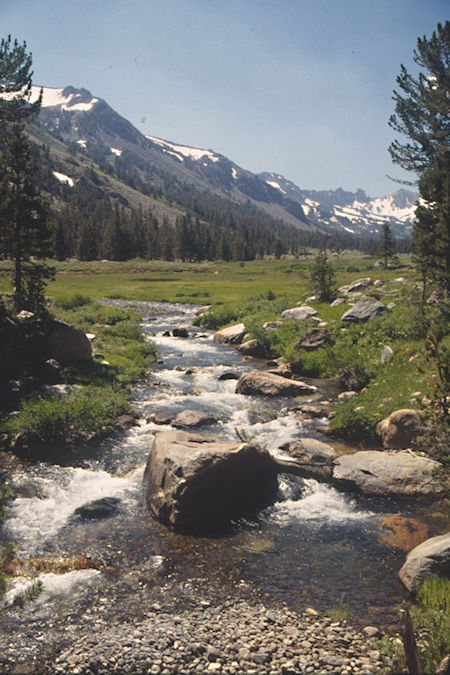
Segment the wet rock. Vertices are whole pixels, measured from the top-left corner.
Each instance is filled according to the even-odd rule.
[[[332,340],[331,335],[329,331],[323,328],[314,328],[306,334],[306,335],[299,339],[295,345],[295,348],[310,351],[316,350],[325,344],[332,344]]]
[[[188,330],[184,327],[175,327],[172,332],[173,337],[188,338],[189,336]]]
[[[316,387],[301,381],[296,381],[268,372],[252,370],[240,377],[236,387],[236,393],[251,395],[276,396],[298,396],[304,394],[313,393],[317,391]]]
[[[167,425],[171,424],[176,414],[169,412],[158,411],[153,413],[148,417],[148,421],[160,425]]]
[[[388,309],[385,305],[374,298],[369,296],[364,296],[355,305],[344,313],[341,318],[342,321],[353,322],[364,322],[387,311]]]
[[[120,429],[128,429],[135,426],[137,419],[137,415],[129,414],[123,414],[118,417],[116,421],[116,427]]]
[[[241,344],[247,332],[244,324],[240,323],[218,331],[214,335],[214,341],[220,344]]]
[[[280,446],[280,449],[288,452],[297,458],[306,462],[309,461],[319,463],[326,463],[338,456],[338,454],[334,448],[328,444],[313,438],[303,438]]]
[[[47,353],[48,357],[54,359],[63,365],[70,363],[84,362],[90,360],[92,356],[91,344],[85,333],[81,330],[64,322],[52,320],[47,323],[44,339],[44,349]]]
[[[104,518],[112,516],[117,513],[120,499],[113,497],[106,497],[88,503],[81,506],[75,510],[75,514],[81,516],[82,518],[91,520]]]
[[[218,378],[219,381],[230,380],[238,380],[240,376],[239,374],[233,371],[229,371],[221,374]]]
[[[379,426],[384,448],[393,449],[402,449],[410,447],[417,447],[417,442],[418,438],[426,433],[426,425],[422,414],[418,411],[414,409],[400,409],[392,413],[381,422]]]
[[[381,545],[385,545],[409,551],[416,546],[426,540],[429,534],[429,529],[426,524],[413,518],[394,515],[385,515],[380,518],[379,523],[378,541]]]
[[[274,461],[268,452],[255,445],[236,441],[221,441],[189,432],[175,431],[157,433],[145,470],[144,485],[146,498],[152,512],[159,521],[176,529],[190,529],[214,525],[254,513],[274,500],[278,489],[277,473]]]
[[[283,311],[281,315],[283,319],[303,320],[309,317],[316,316],[318,313],[318,311],[307,305],[302,306],[288,309]]]
[[[359,451],[350,455],[343,455],[335,460],[333,471],[333,480],[337,487],[366,494],[379,495],[390,495],[400,497],[411,497],[416,496],[431,497],[440,495],[444,488],[440,482],[432,477],[433,471],[442,465],[437,461],[416,455],[409,451]]]
[[[177,414],[172,421],[173,426],[180,429],[185,429],[196,428],[216,423],[217,421],[213,415],[199,410],[191,410],[187,409]]]
[[[415,592],[422,582],[425,577],[432,574],[436,574],[442,576],[450,577],[450,531],[448,533],[428,539],[410,551],[408,554],[405,562],[398,574],[401,581],[410,592]]]

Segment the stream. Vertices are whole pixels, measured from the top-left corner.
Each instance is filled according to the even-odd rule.
[[[236,438],[236,429],[277,454],[282,444],[306,436],[320,438],[320,427],[326,420],[300,420],[290,409],[296,401],[312,399],[266,399],[235,394],[236,380],[218,378],[229,371],[240,374],[265,363],[243,358],[233,347],[215,344],[212,333],[196,331],[191,324],[197,307],[139,302],[145,334],[158,345],[161,361],[147,378],[136,386],[134,405],[141,417],[137,426],[82,453],[68,465],[39,462],[14,476],[13,485],[19,496],[12,502],[3,536],[15,542],[19,556],[30,561],[40,573],[43,589],[37,599],[21,608],[12,605],[15,596],[31,583],[25,575],[14,578],[5,597],[10,606],[4,613],[3,628],[28,641],[44,631],[49,643],[71,625],[74,631],[86,629],[86,620],[92,612],[103,612],[108,621],[126,621],[127,616],[145,613],[153,602],[161,602],[174,609],[188,605],[201,587],[202,596],[218,602],[235,595],[263,598],[266,605],[285,603],[299,613],[307,606],[319,609],[346,608],[356,624],[388,625],[396,622],[396,605],[403,595],[396,574],[404,559],[404,552],[379,544],[376,527],[381,514],[402,512],[398,504],[352,497],[323,484],[290,476],[280,477],[279,501],[259,514],[258,520],[234,522],[228,530],[204,537],[175,534],[152,519],[143,501],[142,486],[143,472],[155,431],[169,430],[173,427],[148,423],[150,413],[158,411],[176,413],[188,408],[211,412],[219,422],[203,430],[222,438]],[[101,520],[85,520],[74,513],[78,507],[105,496],[120,499],[117,514]],[[188,326],[190,338],[163,336],[177,325]],[[83,559],[62,575],[51,561],[75,560]],[[317,398],[330,396],[327,383],[313,382],[320,387]]]

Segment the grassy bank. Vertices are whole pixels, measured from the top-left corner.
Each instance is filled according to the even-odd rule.
[[[358,297],[347,298],[344,304],[334,307],[307,299],[312,291],[310,277],[311,255],[296,259],[253,261],[242,263],[187,263],[139,260],[124,262],[98,261],[88,262],[70,261],[56,264],[56,278],[47,288],[53,299],[52,310],[56,316],[95,334],[94,351],[103,355],[110,365],[105,367],[97,360],[88,372],[77,372],[75,381],[103,385],[107,383],[124,386],[137,377],[154,357],[153,349],[141,340],[137,320],[132,313],[94,304],[94,299],[99,297],[138,300],[165,301],[206,305],[211,307],[199,320],[199,324],[214,329],[242,320],[251,333],[263,345],[267,355],[278,356],[291,363],[299,374],[313,377],[340,378],[343,389],[356,389],[355,397],[337,407],[332,426],[336,434],[356,442],[379,444],[378,422],[395,409],[402,407],[418,407],[433,397],[439,385],[437,370],[425,347],[426,335],[432,323],[432,308],[420,306],[420,293],[415,287],[415,271],[408,256],[401,256],[397,266],[386,269],[377,265],[377,258],[345,251],[332,259],[337,288],[364,276],[379,282],[369,287],[366,293],[394,306],[390,312],[365,324],[349,325],[341,322],[341,316]],[[282,310],[306,302],[315,309],[331,334],[331,342],[312,352],[297,348],[296,341],[318,324],[315,320],[286,321],[275,330],[263,330],[264,322],[278,320]],[[392,358],[382,364],[381,355],[386,345],[392,349]],[[6,289],[6,267],[0,269],[0,289]]]
[[[56,377],[56,381],[69,386],[64,396],[38,389],[23,397],[19,410],[12,415],[5,415],[2,421],[3,448],[12,447],[26,456],[49,446],[56,445],[61,448],[79,445],[110,432],[116,428],[119,417],[133,412],[129,403],[130,384],[138,379],[155,361],[156,349],[153,343],[144,341],[140,326],[140,317],[137,313],[103,305],[79,294],[67,294],[53,300],[51,312],[54,317],[84,330],[91,338],[94,358],[89,361],[61,368]],[[26,377],[29,373],[25,372],[21,375]]]

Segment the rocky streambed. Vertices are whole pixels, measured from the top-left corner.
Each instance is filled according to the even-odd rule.
[[[12,479],[16,493],[4,535],[16,542],[22,562],[7,589],[0,646],[1,672],[250,672],[375,673],[381,664],[373,635],[397,622],[395,605],[404,595],[396,574],[404,559],[404,551],[383,534],[381,519],[408,516],[409,505],[384,496],[350,496],[315,480],[292,476],[281,477],[276,502],[251,519],[234,520],[229,527],[195,536],[173,532],[151,518],[143,496],[143,472],[155,431],[171,431],[186,424],[185,410],[197,411],[193,419],[204,422],[203,431],[223,440],[236,439],[236,430],[284,458],[283,448],[307,438],[319,440],[327,419],[319,414],[327,393],[325,384],[309,382],[310,391],[265,398],[236,392],[236,379],[255,369],[268,369],[262,363],[246,360],[232,347],[214,343],[210,334],[197,334],[190,324],[196,308],[143,304],[145,330],[160,347],[161,363],[148,379],[137,387],[135,404],[140,414],[139,424],[113,441],[108,441],[58,465],[41,462],[16,473]],[[37,578],[43,589],[35,600],[23,604],[21,595]],[[109,511],[91,518],[84,505],[106,499]],[[317,415],[299,420],[298,405],[315,410]]]

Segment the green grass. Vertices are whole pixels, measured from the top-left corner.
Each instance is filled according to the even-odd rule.
[[[332,260],[338,287],[365,276],[381,280],[382,285],[369,287],[367,293],[395,306],[393,311],[362,325],[343,325],[340,320],[350,301],[332,308],[328,303],[309,302],[327,324],[334,342],[312,353],[297,349],[294,343],[317,323],[311,319],[303,321],[286,321],[276,330],[263,330],[262,324],[278,319],[284,309],[304,303],[311,293],[310,270],[313,255],[297,259],[252,261],[244,263],[189,263],[137,260],[125,262],[97,261],[90,262],[70,261],[56,264],[56,279],[47,286],[57,317],[79,326],[96,336],[93,342],[94,352],[102,353],[111,366],[105,368],[98,363],[91,372],[78,374],[82,380],[131,382],[149,367],[155,355],[154,350],[141,340],[135,313],[97,304],[94,299],[101,297],[208,304],[211,308],[195,320],[197,324],[213,329],[241,321],[264,346],[268,356],[281,356],[295,367],[297,372],[305,376],[331,378],[346,370],[356,373],[360,391],[354,399],[338,406],[332,424],[335,434],[372,443],[379,443],[377,421],[397,407],[419,407],[420,398],[411,404],[411,394],[419,390],[422,396],[429,396],[432,368],[425,358],[424,341],[426,326],[421,310],[417,311],[412,301],[415,279],[409,256],[400,256],[400,264],[395,268],[375,268],[376,258],[346,251]],[[394,349],[394,357],[389,365],[380,364],[381,351],[386,344]],[[0,269],[0,289],[6,289],[6,263]]]

